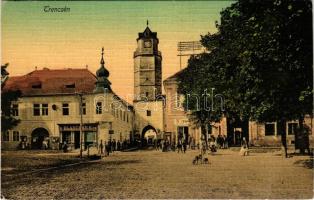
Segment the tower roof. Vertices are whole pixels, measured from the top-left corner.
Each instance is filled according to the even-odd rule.
[[[105,68],[105,64],[103,54],[104,56],[104,48],[103,46],[101,56],[100,67],[97,71],[96,74],[97,78],[96,87],[94,91],[94,93],[100,92],[104,92],[105,89],[109,89],[111,92],[111,86],[110,88],[111,83],[108,79],[109,75],[109,71]]]
[[[109,71],[105,68],[104,64],[105,64],[103,56],[104,54],[104,48],[102,48],[102,52],[101,55],[102,55],[100,63],[101,66],[100,67],[97,71],[96,73],[97,77],[107,77],[105,78],[109,77]]]
[[[147,26],[145,30],[141,33],[142,32],[138,33],[138,37],[137,40],[144,38],[151,38],[156,39],[158,40],[157,36],[157,32],[152,32],[149,27],[148,25],[148,21],[147,24]]]

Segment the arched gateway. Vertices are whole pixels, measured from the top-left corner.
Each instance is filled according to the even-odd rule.
[[[32,149],[42,149],[43,145],[43,140],[44,142],[45,138],[49,137],[49,132],[44,128],[37,128],[33,130],[32,135],[31,145]]]
[[[157,132],[156,130],[153,126],[149,125],[148,125],[143,128],[141,136],[142,140],[142,147],[153,146],[155,141],[157,140]]]

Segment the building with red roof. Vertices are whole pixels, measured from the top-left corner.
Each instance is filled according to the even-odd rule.
[[[19,124],[11,130],[2,134],[2,149],[9,149],[24,148],[41,149],[45,148],[54,149],[59,149],[61,144],[66,143],[69,149],[76,149],[80,148],[80,140],[82,139],[84,150],[90,145],[97,146],[110,140],[120,141],[121,142],[130,140],[133,134],[133,128],[134,112],[132,106],[122,99],[117,96],[111,89],[109,79],[109,71],[105,68],[105,64],[102,51],[100,66],[95,75],[87,69],[50,69],[46,68],[39,70],[35,70],[25,75],[9,77],[3,86],[2,92],[12,91],[17,90],[21,91],[21,97],[16,101],[12,103],[12,115],[20,120]],[[81,139],[80,126],[82,120],[82,137]]]

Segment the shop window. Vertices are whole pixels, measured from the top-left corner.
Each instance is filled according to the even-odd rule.
[[[68,144],[72,143],[71,142],[71,132],[65,131],[62,133],[62,139],[63,143],[66,142]]]
[[[96,133],[94,132],[85,132],[85,142],[90,143],[95,143],[96,141]]]

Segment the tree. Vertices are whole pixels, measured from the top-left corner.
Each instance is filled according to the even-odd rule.
[[[178,76],[179,83],[178,92],[185,95],[186,99],[184,106],[191,120],[199,127],[201,127],[201,132],[205,141],[207,146],[208,139],[207,136],[207,124],[214,122],[218,122],[222,117],[224,108],[222,104],[223,103],[220,94],[215,94],[216,90],[222,87],[219,77],[219,68],[216,68],[214,64],[212,64],[212,54],[203,53],[199,55],[191,57],[189,61],[188,67],[181,72]]]
[[[20,121],[20,120],[13,117],[12,116],[11,110],[12,102],[13,101],[17,100],[21,95],[21,93],[19,90],[15,91],[9,90],[3,91],[2,89],[1,96],[1,132],[3,133],[11,129],[17,125]],[[1,76],[2,78],[8,76],[9,74],[6,70],[8,64],[6,64],[1,66]],[[3,87],[5,84],[5,82],[3,82],[1,86]]]
[[[3,85],[4,87],[4,84],[7,79],[9,74],[6,69],[8,67],[9,63],[5,63],[7,64],[1,65],[1,89]]]
[[[207,49],[211,51],[210,62],[213,66],[202,64],[198,67],[208,69],[219,68],[219,77],[223,86],[220,91],[225,97],[225,104],[228,115],[237,116],[241,119],[255,120],[260,122],[271,121],[277,121],[282,125],[288,120],[299,119],[299,125],[302,133],[304,115],[312,113],[313,91],[313,72],[312,22],[312,5],[310,0],[304,0],[300,1],[292,0],[283,1],[279,0],[270,1],[254,0],[239,0],[221,12],[221,24],[216,23],[218,33],[202,36],[201,42]],[[179,87],[184,88],[187,82],[182,79]],[[200,83],[197,87],[205,87],[211,83],[205,81],[204,85]],[[195,61],[191,58],[188,67],[192,67]],[[204,78],[195,73],[194,80]],[[285,133],[281,133],[284,147],[285,145]]]

